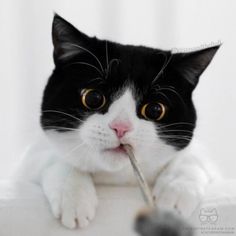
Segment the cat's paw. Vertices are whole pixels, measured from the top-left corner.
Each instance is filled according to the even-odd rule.
[[[204,187],[200,186],[199,186],[195,183],[188,181],[190,182],[186,182],[175,180],[170,183],[164,185],[158,186],[158,183],[154,188],[153,193],[156,205],[159,207],[169,209],[173,209],[175,210],[182,215],[186,217],[190,216],[194,211],[200,202],[204,194]]]
[[[78,189],[68,190],[64,189],[62,192],[53,191],[47,195],[51,208],[53,214],[56,218],[60,219],[62,224],[68,228],[72,229],[77,227],[83,228],[89,225],[90,221],[94,218],[97,204],[97,197],[95,191],[87,191],[84,189]]]

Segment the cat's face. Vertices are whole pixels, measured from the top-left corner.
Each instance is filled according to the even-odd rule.
[[[191,53],[183,53],[173,54],[169,51],[165,51],[138,46],[129,46],[89,37],[80,32],[67,22],[56,15],[53,24],[53,35],[55,68],[45,89],[42,106],[41,125],[66,160],[82,169],[90,171],[103,170],[119,170],[128,163],[128,158],[121,144],[127,144],[131,145],[136,156],[141,161],[154,161],[164,158],[168,159],[171,154],[186,147],[191,140],[195,126],[196,116],[191,96],[201,74],[210,62],[216,51],[218,46]]]

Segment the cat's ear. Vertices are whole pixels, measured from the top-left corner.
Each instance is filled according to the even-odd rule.
[[[65,61],[76,55],[80,53],[83,53],[83,46],[87,44],[90,38],[86,35],[79,31],[71,24],[58,15],[56,13],[54,16],[52,27],[52,37],[54,49],[54,59],[55,63]]]
[[[199,80],[200,75],[202,74],[209,64],[213,58],[218,49],[219,49],[220,45],[215,46],[196,51],[185,53],[174,53],[172,56],[172,60],[175,70],[176,70],[181,74],[183,78],[187,80],[191,88],[194,89],[196,86]]]

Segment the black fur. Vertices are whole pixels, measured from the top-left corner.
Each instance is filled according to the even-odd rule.
[[[168,107],[166,116],[160,121],[155,123],[159,133],[167,143],[179,149],[186,147],[190,141],[192,137],[196,122],[196,114],[192,100],[192,93],[198,82],[199,77],[208,65],[219,47],[217,46],[190,53],[179,53],[173,54],[169,51],[167,51],[139,46],[124,45],[104,40],[100,40],[95,37],[89,37],[79,31],[73,26],[56,14],[53,23],[53,29],[52,33],[54,48],[54,56],[55,68],[49,80],[45,90],[42,105],[41,125],[45,129],[55,129],[59,131],[67,131],[64,127],[71,128],[75,128],[79,126],[80,122],[69,116],[55,111],[64,112],[85,120],[89,115],[95,113],[85,109],[81,102],[81,90],[85,88],[96,88],[103,92],[107,101],[106,105],[100,110],[95,112],[106,113],[116,94],[127,84],[132,85],[137,106],[137,116],[143,118],[140,113],[141,106],[148,102],[155,101],[161,102]],[[101,63],[101,66],[91,53],[95,55]]]
[[[179,215],[176,214],[172,211],[167,211],[162,209],[158,209],[156,210],[148,211],[148,212],[140,214],[137,218],[135,224],[135,228],[139,235],[142,236],[192,236],[194,235],[194,231],[192,226],[184,219]]]

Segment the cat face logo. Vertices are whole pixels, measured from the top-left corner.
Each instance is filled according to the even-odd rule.
[[[210,223],[211,224],[215,224],[217,222],[218,218],[217,210],[214,208],[202,208],[200,211],[199,218],[201,223],[204,224]]]

